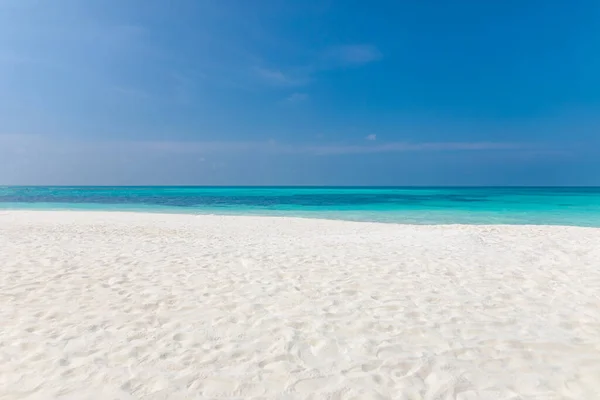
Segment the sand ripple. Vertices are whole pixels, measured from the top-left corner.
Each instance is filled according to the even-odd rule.
[[[600,229],[560,227],[407,226],[278,218],[269,218],[66,212],[14,212],[0,215],[0,399],[440,399],[597,399],[600,391]]]

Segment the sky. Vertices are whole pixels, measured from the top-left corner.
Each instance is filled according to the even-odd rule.
[[[534,185],[600,185],[600,3],[596,1],[370,0],[129,0],[0,0],[0,185]]]

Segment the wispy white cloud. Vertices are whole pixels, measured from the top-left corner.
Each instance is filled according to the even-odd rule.
[[[438,152],[459,151],[479,151],[502,150],[519,150],[529,148],[527,145],[518,143],[486,142],[392,142],[375,145],[326,145],[310,147],[306,148],[311,152],[320,155],[349,154],[383,153],[400,152],[415,152],[434,151]]]
[[[308,76],[297,73],[284,71],[280,69],[273,69],[258,67],[254,69],[257,76],[263,81],[271,85],[278,86],[300,86],[305,84],[309,82]]]
[[[309,96],[307,93],[295,92],[286,98],[286,101],[290,103],[299,103],[308,100]]]
[[[17,149],[24,151],[32,150],[41,151],[51,151],[55,149],[63,149],[82,150],[87,149],[105,150],[117,148],[127,151],[135,151],[161,153],[195,153],[200,154],[223,153],[254,152],[311,154],[316,155],[355,154],[396,152],[418,152],[431,151],[435,152],[456,151],[525,150],[529,151],[546,149],[543,145],[501,142],[394,142],[371,144],[346,144],[332,143],[314,144],[306,143],[300,144],[280,142],[272,139],[263,141],[175,141],[153,140],[137,140],[87,141],[62,138],[50,138],[39,135],[0,135],[0,146],[6,150]]]
[[[371,145],[326,143],[317,145],[311,144],[293,144],[268,140],[268,141],[194,142],[173,142],[169,141],[139,142],[131,142],[130,145],[149,150],[155,151],[193,153],[246,152],[258,152],[286,154],[291,153],[299,154],[318,155],[365,154],[374,153],[413,152],[448,152],[463,151],[526,150],[530,151],[536,148],[535,146],[518,143],[487,142],[391,142]]]
[[[359,66],[379,60],[382,58],[382,53],[375,46],[367,44],[356,44],[354,45],[346,45],[331,47],[325,53],[324,57],[326,62],[330,63],[330,67],[336,67]]]
[[[40,143],[44,143],[44,138],[42,135],[28,134],[12,134],[6,133],[4,134],[0,134],[0,150],[4,150],[8,152],[25,152],[29,147],[39,145]]]
[[[358,67],[378,60],[382,58],[382,54],[375,46],[358,44],[360,45],[347,45],[330,47],[316,55],[314,59],[308,60],[304,64],[293,67],[270,68],[260,67],[254,67],[255,75],[259,77],[263,82],[276,86],[301,86],[310,83],[318,72],[350,67]]]
[[[371,141],[375,141],[377,139],[376,134],[370,134],[366,136],[365,139]]]
[[[252,141],[195,141],[173,140],[111,140],[74,138],[38,135],[0,135],[0,159],[3,163],[0,169],[0,184],[179,184],[188,181],[218,184],[238,173],[247,177],[246,173],[258,177],[258,182],[263,182],[264,170],[253,165],[258,160],[277,163],[282,157],[300,160],[312,157],[323,157],[325,162],[336,162],[326,159],[330,156],[359,156],[369,154],[435,152],[447,154],[467,152],[481,154],[480,159],[513,160],[540,158],[564,158],[577,153],[580,149],[567,149],[555,152],[561,146],[550,143],[456,142],[394,142],[384,143],[374,142],[350,144],[315,141],[311,143],[287,143],[274,140]],[[212,172],[226,170],[226,174],[215,176]],[[247,183],[243,178],[238,184]]]

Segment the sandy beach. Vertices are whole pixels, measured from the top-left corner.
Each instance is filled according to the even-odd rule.
[[[428,399],[432,400],[517,399],[600,399],[600,229],[550,226],[418,226],[268,217],[237,217],[95,212],[5,211],[0,213],[0,399]]]

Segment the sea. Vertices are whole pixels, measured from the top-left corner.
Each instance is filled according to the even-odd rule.
[[[522,224],[600,227],[600,187],[164,187],[82,187],[0,186],[0,210],[57,210],[124,211],[168,213],[299,217],[409,224]]]

